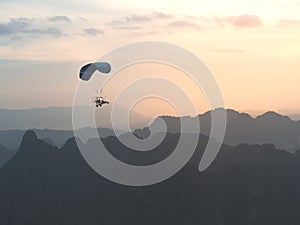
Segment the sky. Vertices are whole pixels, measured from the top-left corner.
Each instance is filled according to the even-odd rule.
[[[90,0],[84,1],[76,0],[46,1],[32,0],[0,0],[0,108],[21,109],[54,106],[71,106],[78,81],[78,70],[85,63],[97,60],[100,56],[114,48],[132,42],[150,40],[169,42],[190,50],[206,63],[214,75],[222,91],[226,107],[255,114],[271,110],[286,114],[300,114],[299,84],[300,80],[300,0],[212,0],[208,1],[196,0],[162,0],[142,1],[134,0],[118,1]],[[165,113],[173,111],[171,106],[158,100],[149,101],[149,99],[136,105],[138,111],[148,107],[150,114],[162,113],[153,109],[159,104]],[[208,108],[202,100],[197,110],[201,113]],[[137,73],[140,69],[132,70],[127,73]],[[172,68],[163,71],[172,73]]]

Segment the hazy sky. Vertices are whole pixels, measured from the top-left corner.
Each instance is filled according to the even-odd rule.
[[[49,0],[0,0],[0,108],[25,108],[72,105],[73,96],[78,80],[77,74],[80,66],[86,62],[93,61],[112,48],[134,41],[152,40],[165,41],[179,45],[195,53],[210,67],[224,95],[226,107],[243,111],[248,110],[255,112],[274,110],[283,113],[300,113],[299,87],[300,77],[300,0],[212,0],[208,1],[190,0],[153,0],[149,1],[131,0],[122,1],[92,0],[83,1],[75,0],[63,0],[59,1]]]

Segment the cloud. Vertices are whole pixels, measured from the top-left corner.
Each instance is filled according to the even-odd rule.
[[[128,16],[117,20],[113,20],[107,23],[105,23],[114,29],[125,30],[134,30],[142,28],[138,25],[142,24],[145,26],[147,23],[155,20],[165,19],[169,19],[173,17],[174,16],[170,14],[166,14],[162,12],[154,12],[151,14],[144,14],[140,15],[136,14],[132,14]]]
[[[58,28],[48,27],[47,26],[43,20],[44,19],[38,18],[26,18],[23,17],[19,18],[12,18],[6,23],[0,23],[0,36],[7,36],[20,37],[18,38],[11,38],[11,40],[18,40],[22,37],[17,36],[21,34],[24,35],[50,35],[55,37],[59,37],[63,34],[62,33]],[[35,25],[41,22],[43,22],[43,26],[41,28],[41,25]]]
[[[241,15],[239,16],[233,17],[229,17],[228,20],[228,22],[232,24],[234,27],[247,28],[261,27],[262,25],[262,23],[259,17],[255,15]]]
[[[55,15],[55,16],[48,17],[47,19],[52,22],[71,22],[71,20],[66,16],[59,15]]]
[[[126,18],[127,22],[147,22],[154,19],[168,19],[174,17],[170,14],[166,14],[162,12],[154,12],[151,14],[138,15],[134,14],[127,17]]]
[[[139,26],[122,26],[120,27],[115,27],[115,29],[122,30],[137,30],[142,28]]]
[[[84,29],[84,33],[88,35],[94,36],[101,35],[105,32],[104,31],[100,29],[94,28],[86,28],[88,29]]]
[[[153,14],[153,18],[162,19],[166,19],[173,18],[173,15],[169,14],[167,14],[160,12],[154,12]]]
[[[200,28],[200,26],[194,23],[186,21],[180,20],[176,21],[175,21],[168,24],[169,27],[174,28],[182,29],[189,28],[196,29]]]
[[[118,20],[113,20],[107,23],[107,25],[113,26],[118,26],[123,25],[126,23],[124,21]]]
[[[23,38],[19,36],[12,36],[10,39],[10,40],[15,41],[19,41],[23,40]]]
[[[261,27],[262,25],[262,23],[260,17],[256,15],[252,15],[247,14],[243,15],[236,16],[218,17],[210,18],[204,17],[200,17],[201,20],[205,22],[209,22],[216,23],[221,27],[227,24],[229,24],[235,27],[240,28],[252,28]]]
[[[126,16],[126,20],[129,22],[145,22],[150,20],[149,16],[145,15],[131,15],[127,17]]]
[[[10,21],[6,23],[0,23],[0,36],[9,35],[11,35],[17,33],[30,26],[31,22],[31,20],[30,19],[21,17],[22,18],[14,18],[10,19]]]
[[[53,28],[48,26],[47,21],[54,22],[60,22],[58,21],[67,22],[71,22],[71,21],[68,17],[64,16],[59,16],[55,15],[57,16],[47,17],[45,21],[43,18],[27,18],[23,17],[17,18],[12,18],[6,23],[0,23],[0,36],[10,35],[14,35],[18,33],[27,33],[46,34],[50,34],[55,36],[59,36],[59,33],[58,28]],[[42,25],[39,24],[43,24],[42,28],[38,27]]]
[[[279,27],[283,27],[296,26],[300,25],[300,20],[295,19],[293,20],[287,19],[283,19],[279,21],[278,26]]]
[[[55,28],[42,29],[34,28],[32,29],[27,30],[23,30],[20,32],[26,34],[43,35],[51,35],[55,37],[59,37],[62,36],[62,32],[59,30]]]
[[[126,21],[116,20],[114,20],[106,24],[108,25],[112,28],[118,30],[136,30],[142,28],[139,26],[134,26],[129,23]]]

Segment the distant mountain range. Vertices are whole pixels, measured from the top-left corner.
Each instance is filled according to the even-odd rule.
[[[32,128],[39,129],[66,130],[72,130],[72,107],[49,107],[47,108],[39,108],[19,110],[11,109],[0,109],[0,130],[7,130],[16,129],[21,130],[34,129]],[[111,127],[111,104],[100,109],[95,109],[95,116],[96,124],[100,127]],[[131,111],[131,117],[135,119],[131,125],[136,128],[146,125],[152,119],[141,115],[134,111]],[[89,106],[76,107],[79,111],[87,113],[90,108]],[[123,124],[118,124],[120,130],[121,129],[126,126]],[[118,110],[125,110],[121,107],[118,107]]]
[[[74,136],[74,134],[73,130],[60,130],[38,129],[33,129],[36,133],[39,138],[50,144],[60,147],[64,145],[66,141]],[[24,130],[3,130],[5,131],[0,131],[0,143],[7,148],[11,150],[15,150],[20,146],[22,138],[26,131]],[[98,128],[98,132],[100,137],[104,138],[110,136],[114,136],[115,134],[113,130],[108,128]],[[84,132],[88,132],[92,129],[90,128],[85,128],[80,131]],[[119,130],[118,129],[119,133],[124,133],[127,131]]]
[[[110,224],[151,225],[155,224],[174,225],[186,224],[191,225],[239,225],[243,224],[260,225],[295,225],[300,224],[300,155],[298,151],[294,154],[276,149],[274,145],[249,145],[245,144],[234,147],[223,145],[219,154],[210,168],[202,173],[198,172],[197,167],[207,142],[208,138],[201,135],[194,155],[187,165],[178,173],[170,179],[162,183],[146,187],[127,187],[113,183],[96,174],[87,164],[82,157],[78,149],[74,138],[69,139],[63,147],[59,149],[39,139],[33,131],[27,131],[24,136],[19,150],[13,158],[0,169],[0,224],[37,225],[87,225]],[[128,155],[124,154],[125,147],[120,144],[115,137],[107,137],[102,141],[111,147],[114,156],[123,161],[129,161],[134,164],[141,156],[133,151]],[[164,151],[170,152],[171,147],[178,142],[179,134],[167,134],[164,143],[157,148],[157,153],[151,156],[152,160],[165,157]]]
[[[273,144],[278,148],[293,152],[300,148],[300,121],[295,121],[286,116],[283,116],[274,112],[268,112],[253,119],[249,114],[239,112],[232,110],[227,110],[227,127],[224,142],[226,144],[235,146],[243,143],[252,144]],[[74,135],[72,130],[33,129],[37,132],[38,137],[54,145],[61,146],[70,138]],[[0,144],[11,150],[17,149],[26,130],[17,130],[0,130]],[[173,134],[180,133],[180,118],[168,116],[161,116],[168,126],[168,132]],[[210,111],[198,116],[202,134],[209,136],[210,132],[211,111]],[[149,127],[143,127],[145,128],[135,130],[134,134],[141,138],[146,138],[150,135]],[[99,128],[98,131],[101,137],[113,136],[114,132],[108,128]],[[45,113],[41,123],[49,123],[53,122],[52,126],[59,126],[59,121],[50,120],[51,117],[47,117],[48,113]],[[66,119],[66,121],[71,120],[67,114],[62,113]],[[21,112],[18,112],[19,118],[28,122],[24,117],[21,117]],[[188,117],[184,117],[184,119],[192,121],[196,118]],[[36,118],[41,118],[37,115],[41,111],[37,111]],[[60,111],[57,109],[52,109],[57,113]],[[118,130],[125,134],[126,130]],[[220,111],[224,109],[216,109]],[[0,119],[1,117],[1,109],[0,111]],[[31,113],[28,110],[26,113]],[[32,119],[35,117],[32,114]],[[157,119],[153,121],[156,123]],[[88,130],[89,128],[84,128]]]
[[[224,143],[226,144],[235,146],[243,143],[252,144],[264,144],[266,143],[273,144],[278,148],[293,152],[300,148],[300,121],[294,121],[287,117],[274,112],[268,112],[253,119],[249,114],[239,112],[232,110],[227,110],[227,125]],[[202,134],[209,136],[211,123],[211,111],[210,111],[198,116],[198,118],[184,117],[185,120],[195,121],[199,119]],[[173,133],[180,133],[180,117],[161,116],[160,118],[166,122],[168,128],[168,132]],[[149,127],[135,130],[135,134],[141,138],[145,138],[149,136]],[[223,109],[215,109],[218,110],[225,110]]]

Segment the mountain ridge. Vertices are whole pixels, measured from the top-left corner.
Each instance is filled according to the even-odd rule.
[[[227,109],[227,128],[224,143],[235,146],[243,143],[254,144],[272,143],[278,148],[284,149],[288,151],[293,152],[300,148],[300,121],[295,121],[286,116],[283,116],[275,112],[270,111],[256,117],[252,117],[248,114],[239,112],[231,109]],[[39,137],[48,140],[48,143],[51,143],[60,147],[65,143],[67,139],[73,137],[73,130],[34,129],[37,133]],[[15,150],[20,144],[22,136],[25,132],[25,130],[4,130],[0,132],[0,143],[10,150]],[[207,113],[197,115],[200,121],[201,133],[209,137],[210,129],[210,117],[211,111],[205,112]],[[168,131],[170,133],[180,133],[180,125],[178,117],[168,116],[161,116],[157,118],[163,118],[169,124]],[[149,127],[147,126],[137,129],[133,132],[137,137],[146,138],[150,135]],[[101,137],[106,137],[115,135],[114,131],[109,128],[99,128],[98,130]],[[187,116],[182,119],[192,120],[196,118]],[[122,134],[128,132],[124,130],[119,130]],[[154,122],[158,119],[155,119]]]
[[[72,130],[72,113],[73,107],[48,107],[46,108],[17,109],[0,109],[0,122],[1,120],[0,130],[4,130],[21,129],[25,130],[32,129],[49,129],[68,130]],[[111,127],[110,116],[111,105],[101,108],[101,110],[95,110],[95,114],[96,122],[97,126],[106,127]],[[131,111],[132,115],[135,119],[135,123],[133,127],[138,127],[143,124],[147,124],[150,119],[148,117],[141,115],[133,110]],[[90,113],[91,106],[76,106],[75,109],[82,113]],[[125,124],[119,124],[119,129],[126,127]],[[118,110],[126,110],[122,107],[118,106]]]
[[[113,183],[96,174],[84,160],[77,147],[75,138],[69,139],[63,147],[58,149],[37,138],[32,131],[28,131],[22,141],[21,148],[12,160],[0,169],[0,223],[24,225],[28,224],[35,225],[80,225],[115,224],[149,225],[154,224],[177,225],[185,224],[194,225],[238,225],[242,224],[265,225],[299,224],[300,202],[299,194],[300,176],[300,156],[276,149],[274,145],[241,145],[237,147],[222,146],[220,153],[212,165],[202,173],[198,172],[197,165],[207,141],[207,137],[202,136],[195,154],[187,165],[173,177],[164,182],[146,187],[129,187]],[[115,137],[107,137],[106,141],[114,147]],[[172,134],[166,138],[175,140],[177,136]],[[159,150],[167,150],[168,146]]]
[[[226,110],[227,114],[227,124],[224,142],[226,144],[234,146],[244,143],[253,144],[274,144],[277,148],[284,149],[290,152],[296,151],[300,146],[300,121],[295,121],[286,116],[283,116],[275,112],[270,111],[254,118],[248,114],[229,109],[230,110]],[[192,122],[200,121],[200,132],[208,137],[210,133],[211,115],[211,111],[210,111],[195,117],[183,117]],[[180,133],[180,117],[162,116],[160,118],[164,120],[168,127],[170,133]],[[145,138],[149,135],[149,127],[143,127],[145,128],[138,129],[134,131],[138,137]],[[225,110],[223,109],[215,109],[218,110]]]

